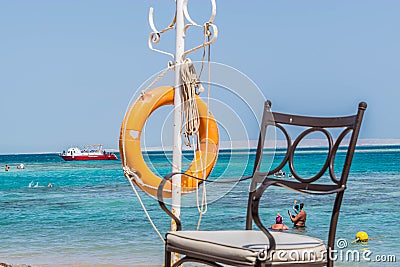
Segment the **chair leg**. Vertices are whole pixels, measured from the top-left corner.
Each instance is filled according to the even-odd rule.
[[[165,249],[165,259],[164,266],[167,267],[171,267],[171,252],[167,251],[167,249]]]

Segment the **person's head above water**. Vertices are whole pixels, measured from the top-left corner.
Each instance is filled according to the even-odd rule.
[[[283,218],[278,212],[276,219],[276,224],[283,224]]]

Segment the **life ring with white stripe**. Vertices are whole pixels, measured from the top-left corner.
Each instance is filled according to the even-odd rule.
[[[151,90],[142,94],[135,103],[131,105],[126,113],[121,126],[119,145],[120,155],[124,168],[128,168],[130,172],[134,173],[132,180],[139,188],[150,195],[157,196],[157,189],[162,179],[152,172],[145,162],[141,151],[140,142],[141,134],[145,123],[148,117],[157,109],[162,106],[168,105],[172,105],[174,101],[174,88],[170,86],[163,86]],[[206,104],[200,97],[196,96],[196,101],[199,113],[200,123],[198,137],[200,145],[196,149],[194,157],[192,162],[185,173],[194,177],[203,178],[203,170],[205,173],[205,178],[209,176],[217,160],[218,147],[219,143],[219,135],[216,121],[212,114],[210,113]],[[181,190],[183,194],[193,192],[202,181],[183,175],[181,177]],[[164,197],[171,197],[171,184],[169,181],[164,188]]]

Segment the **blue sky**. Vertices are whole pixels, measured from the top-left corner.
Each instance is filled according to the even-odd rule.
[[[130,99],[137,89],[147,78],[165,67],[169,58],[151,51],[147,47],[147,40],[150,30],[147,19],[149,6],[155,7],[155,21],[159,28],[166,26],[173,17],[174,1],[10,1],[0,0],[0,112],[1,116],[0,153],[60,151],[71,145],[81,145],[87,143],[104,143],[106,147],[117,148],[120,125]],[[359,101],[364,100],[369,104],[360,138],[400,138],[397,103],[400,98],[400,1],[341,0],[333,1],[308,0],[300,1],[245,1],[217,0],[217,16],[215,22],[219,29],[219,38],[212,47],[212,60],[232,66],[249,76],[262,90],[265,96],[272,100],[274,109],[284,112],[299,112],[312,115],[322,115],[353,114]],[[210,3],[203,0],[189,0],[189,10],[193,20],[204,21],[210,15]],[[162,39],[172,47],[173,34]],[[201,54],[196,53],[191,58],[199,61]],[[202,36],[193,32],[193,40]]]

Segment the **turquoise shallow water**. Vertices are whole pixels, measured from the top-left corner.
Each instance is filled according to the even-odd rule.
[[[139,266],[162,265],[163,257],[163,245],[149,224],[128,182],[123,175],[120,161],[80,162],[65,162],[55,154],[44,154],[40,155],[0,155],[0,262],[54,266],[84,266],[105,264],[119,266]],[[356,153],[343,203],[337,234],[337,238],[344,238],[350,243],[358,230],[366,231],[374,240],[369,241],[367,245],[349,245],[349,248],[361,251],[368,249],[375,255],[395,255],[400,262],[400,217],[399,210],[400,192],[399,188],[400,176],[400,147],[364,147]],[[243,229],[246,210],[248,181],[234,185],[208,186],[208,196],[210,203],[201,223],[202,229]],[[308,213],[306,234],[326,240],[329,216],[332,203],[332,197],[316,197],[294,194],[290,191],[274,188],[269,190],[264,200],[262,213],[267,225],[272,224],[276,213],[286,214],[286,210],[291,207],[294,198],[305,203],[305,209]],[[234,178],[243,173],[249,174],[255,156],[244,151],[237,151],[233,153],[220,153],[217,166],[213,173],[214,177],[223,174],[224,178]],[[182,211],[183,225],[184,229],[195,229],[198,217],[194,194],[183,197],[184,207]],[[146,205],[156,224],[164,234],[168,229],[170,222],[153,198],[141,194]],[[168,158],[159,153],[151,153],[147,158],[162,175],[168,173],[170,168]],[[312,164],[322,152],[316,148],[303,151],[313,160],[300,167],[306,172],[313,168]],[[365,262],[345,262],[338,259],[337,266],[365,266]],[[370,263],[369,266],[397,266],[399,263]],[[30,181],[39,182],[40,188],[28,188]],[[26,169],[17,171],[16,166],[20,163],[25,163]],[[12,165],[9,172],[4,171],[4,164]],[[52,188],[46,187],[49,182],[53,184]],[[186,163],[191,160],[187,154]],[[283,220],[288,223],[287,215]]]

